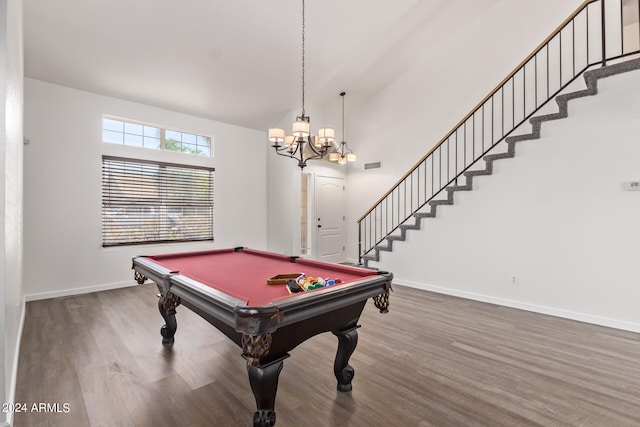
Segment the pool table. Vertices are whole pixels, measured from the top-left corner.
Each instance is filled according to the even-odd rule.
[[[177,327],[175,316],[177,305],[184,305],[205,319],[241,347],[243,356],[246,360],[249,380],[257,405],[252,425],[262,427],[275,425],[275,400],[279,375],[289,351],[309,338],[323,332],[331,332],[337,336],[338,344],[334,367],[338,391],[350,391],[355,370],[347,363],[357,344],[358,321],[369,296],[381,313],[388,311],[392,277],[391,273],[317,261],[244,248],[231,248],[214,250],[138,257],[133,258],[134,279],[141,285],[147,279],[155,282],[160,292],[158,306],[165,323],[161,329],[164,345],[172,345]],[[336,280],[338,284],[291,294],[286,284],[268,284],[268,280],[277,276],[299,274]]]

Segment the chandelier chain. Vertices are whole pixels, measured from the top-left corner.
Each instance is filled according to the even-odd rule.
[[[345,94],[347,93],[343,92],[340,94],[342,98],[342,140],[344,143],[345,139]]]
[[[326,159],[344,165],[348,161],[356,161],[355,154],[350,150],[345,154],[346,143],[344,139],[345,129],[345,103],[344,98],[345,92],[339,93],[343,97],[342,104],[342,129],[343,137],[342,148],[336,142],[336,129],[330,127],[317,129],[317,135],[311,135],[310,128],[310,120],[305,111],[305,70],[306,66],[305,57],[306,30],[305,11],[306,1],[301,0],[302,4],[301,16],[302,20],[301,33],[301,83],[302,109],[301,116],[296,117],[293,126],[293,134],[288,136],[283,128],[269,128],[268,135],[268,140],[273,143],[272,147],[278,155],[296,160],[302,171],[310,160],[321,160]]]
[[[302,116],[305,116],[305,2],[306,1],[302,0]]]

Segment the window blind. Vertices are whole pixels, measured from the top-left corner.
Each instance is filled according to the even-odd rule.
[[[104,247],[111,246],[153,243],[213,240],[214,176],[214,168],[198,167],[114,157],[102,156],[102,238]]]

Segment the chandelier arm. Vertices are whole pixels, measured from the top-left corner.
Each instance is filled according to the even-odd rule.
[[[308,144],[311,151],[316,154],[315,155],[320,157],[313,157],[316,158],[321,158],[328,153],[328,149],[323,146],[320,148],[316,148],[313,143],[310,140]]]
[[[271,147],[275,148],[276,154],[277,154],[284,157],[294,158],[297,151],[298,151],[298,147],[295,148],[297,149],[292,152],[293,151],[290,151],[288,147],[284,146],[281,148],[273,146]],[[284,154],[282,153],[285,152]]]
[[[294,153],[295,155],[295,150],[293,153],[283,148],[276,148],[276,154],[280,156],[287,157],[293,157]],[[286,151],[285,155],[281,153],[284,151]]]
[[[307,157],[305,161],[306,163],[306,160],[314,160],[323,158],[326,153],[319,152],[312,148],[314,155]]]
[[[314,145],[315,144],[309,143],[309,149],[316,155],[322,154],[321,153],[321,151],[318,151]]]
[[[305,158],[304,155],[304,142],[297,147],[299,150],[298,166],[302,169],[307,166],[307,161],[321,159],[323,155],[316,154]],[[311,149],[314,153],[316,153],[315,149],[314,149],[312,144],[309,144]]]

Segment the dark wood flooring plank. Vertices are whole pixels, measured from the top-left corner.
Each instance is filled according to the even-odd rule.
[[[358,346],[349,363],[356,369],[352,393],[338,393],[332,368],[338,340],[331,333],[317,336],[294,349],[280,376],[276,407],[278,426],[466,426],[640,426],[640,334],[618,330],[397,286],[391,297],[390,313],[382,315],[369,303],[362,314]],[[250,426],[255,406],[240,349],[212,326],[184,307],[178,307],[178,330],[174,347],[162,347],[159,332],[162,320],[158,312],[155,285],[149,284],[137,287],[28,303],[21,347],[16,395],[18,402],[69,402],[72,411],[66,414],[36,413],[16,414],[14,426]]]

